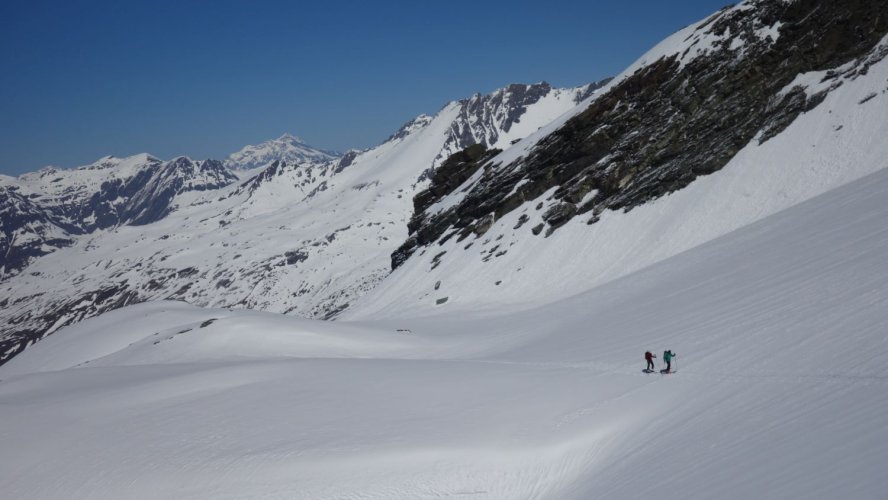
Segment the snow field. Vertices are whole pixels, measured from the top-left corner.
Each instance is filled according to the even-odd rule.
[[[881,498],[884,486],[883,464],[888,462],[888,430],[883,423],[888,404],[888,335],[887,206],[888,170],[883,170],[683,253],[570,298],[536,308],[502,314],[440,309],[436,316],[388,318],[371,322],[317,322],[244,311],[206,310],[168,301],[134,306],[81,323],[43,341],[0,368],[0,440],[0,487],[13,498],[585,498]],[[676,375],[643,374],[643,351],[678,353]]]

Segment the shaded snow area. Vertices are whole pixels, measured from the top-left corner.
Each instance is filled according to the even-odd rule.
[[[201,309],[174,302],[158,302],[129,307],[71,326],[39,343],[0,368],[0,490],[6,498],[365,498],[498,498],[619,499],[884,498],[884,467],[888,460],[888,378],[883,369],[888,361],[888,205],[888,171],[884,169],[704,244],[574,296],[537,308],[507,313],[486,313],[457,303],[433,316],[409,318],[395,314],[375,322],[318,322],[255,312]],[[644,350],[677,352],[677,374],[642,374]]]

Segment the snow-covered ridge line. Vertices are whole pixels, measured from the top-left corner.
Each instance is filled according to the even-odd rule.
[[[235,182],[238,178],[216,160],[195,161],[183,156],[164,162],[147,153],[124,158],[105,157],[92,164],[72,169],[46,168],[14,178],[3,179],[0,189],[18,194],[29,202],[30,211],[20,212],[17,205],[7,206],[0,217],[0,279],[5,281],[25,268],[36,259],[71,244],[79,236],[123,225],[143,225],[162,219],[175,209],[175,198],[187,192],[215,190]],[[41,212],[39,226],[35,226],[35,217],[24,215],[34,211]]]
[[[89,234],[61,235],[70,247],[34,260],[25,272],[0,284],[0,292],[7,294],[0,319],[6,327],[0,331],[0,348],[8,357],[60,327],[126,304],[147,300],[176,299],[204,306],[251,308],[318,318],[333,318],[390,273],[389,256],[405,235],[413,196],[427,184],[427,175],[449,151],[464,147],[468,141],[507,141],[544,125],[549,118],[571,108],[589,87],[556,90],[547,84],[515,85],[491,94],[450,103],[434,116],[420,115],[379,146],[365,151],[350,151],[340,157],[322,161],[290,161],[277,157],[265,166],[247,170],[221,169],[240,178],[214,189],[182,191],[164,205],[170,209],[151,223],[136,227],[116,223]],[[93,186],[102,187],[102,175],[125,170],[132,174],[147,169],[155,172],[166,163],[145,155],[125,161],[107,158],[80,173],[94,175]],[[289,135],[276,141],[284,155],[299,140]],[[71,193],[51,182],[54,174],[46,173],[41,180],[64,195]],[[53,231],[44,231],[43,242],[60,240]],[[127,198],[114,196],[112,207],[124,206]],[[37,232],[40,219],[31,223]]]

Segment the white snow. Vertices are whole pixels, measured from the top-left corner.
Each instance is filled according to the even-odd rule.
[[[657,264],[560,302],[519,312],[481,315],[455,310],[423,318],[392,317],[373,323],[316,322],[242,311],[204,310],[168,301],[131,307],[73,326],[35,345],[0,369],[0,486],[8,498],[438,498],[443,497],[512,498],[880,498],[888,453],[888,379],[881,372],[888,359],[888,266],[887,206],[888,170],[881,171]],[[675,375],[642,374],[642,352],[670,348],[678,354]]]
[[[802,88],[809,97],[821,92],[837,88],[842,80],[838,78],[827,78],[830,73],[841,75],[855,66],[855,62],[852,61],[837,68],[829,70],[815,71],[799,74],[788,84],[778,92],[777,96],[782,97],[797,87]]]
[[[77,197],[95,192],[102,183],[131,177],[141,170],[155,168],[161,161],[146,153],[142,153],[124,158],[105,157],[92,164],[83,166],[73,169],[58,169],[51,167],[45,167],[36,172],[27,173],[16,177],[3,176],[0,180],[0,184],[15,186],[25,195],[31,194],[52,199],[60,200],[64,203],[73,203]]]
[[[778,21],[770,26],[763,26],[755,32],[756,36],[761,39],[766,39],[770,37],[772,43],[777,41],[779,37],[779,31],[783,24],[782,22]]]
[[[542,126],[551,122],[572,109],[577,105],[576,99],[578,92],[577,88],[569,89],[554,89],[534,104],[528,107],[527,111],[509,131],[501,134],[498,141],[491,147],[507,149],[513,141],[522,139],[537,131]]]
[[[280,137],[257,145],[249,145],[228,156],[225,161],[226,166],[234,170],[250,170],[267,166],[275,160],[281,160],[290,163],[320,162],[333,160],[339,157],[338,153],[322,150],[308,145],[299,137],[289,134],[284,134]]]

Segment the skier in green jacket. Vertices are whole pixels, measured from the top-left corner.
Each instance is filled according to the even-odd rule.
[[[666,364],[665,374],[666,373],[671,373],[671,360],[677,355],[671,352],[671,350],[668,350],[663,353],[663,359]]]

